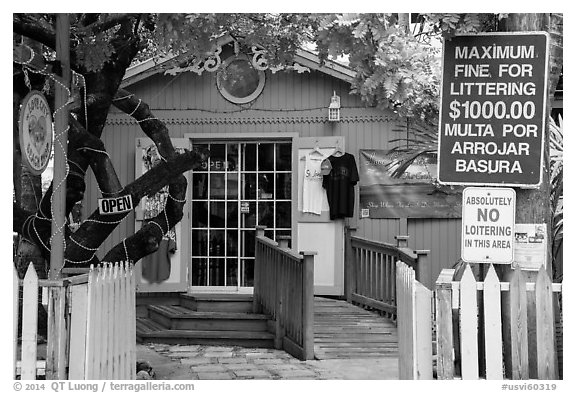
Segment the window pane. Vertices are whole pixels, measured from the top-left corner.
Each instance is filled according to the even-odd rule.
[[[255,253],[255,230],[250,230],[248,231],[241,231],[241,257],[254,257]]]
[[[281,174],[276,174],[276,199],[291,199],[291,173],[283,173]]]
[[[241,285],[246,287],[250,287],[254,285],[254,260],[252,259],[245,259],[243,260],[242,261],[242,283]]]
[[[227,211],[227,228],[237,228],[238,226],[238,203],[236,202],[228,202],[227,205],[228,210]]]
[[[238,144],[236,143],[231,143],[227,144],[227,153],[226,170],[230,172],[234,172],[238,171],[238,157],[239,159],[238,152]]]
[[[224,241],[225,231],[223,230],[210,230],[210,256],[225,256],[225,239]]]
[[[225,199],[225,173],[212,173],[210,176],[210,191],[211,199]]]
[[[226,260],[226,265],[227,281],[226,285],[229,286],[238,286],[238,259],[228,258]]]
[[[225,202],[210,202],[210,217],[209,224],[210,228],[225,228],[225,217],[226,219],[225,210]]]
[[[225,153],[225,144],[210,144],[210,159],[209,157],[210,164],[210,171],[217,172],[224,171],[226,166]]]
[[[274,199],[274,178],[273,173],[258,174],[259,199]]]
[[[192,230],[192,242],[191,249],[192,256],[207,256],[208,238],[208,234],[207,230]]]
[[[256,224],[256,203],[254,202],[248,202],[248,211],[247,213],[243,213],[241,214],[242,224],[241,228],[255,228]]]
[[[227,198],[230,199],[238,199],[238,174],[236,173],[229,173],[227,176]]]
[[[192,258],[192,286],[207,286],[207,258]]]
[[[226,232],[227,236],[227,256],[237,256],[238,254],[238,232],[239,231],[236,230],[232,231],[228,231]]]
[[[274,144],[270,143],[261,143],[258,147],[258,171],[274,171]]]
[[[225,286],[225,258],[209,258],[210,269],[210,273],[209,286]]]
[[[243,174],[242,177],[243,177],[242,194],[242,199],[248,199],[255,200],[256,198],[256,174]]]
[[[291,202],[277,202],[276,207],[276,218],[277,216],[276,227],[279,228],[291,228]]]
[[[196,171],[200,172],[205,171],[207,171],[209,158],[207,161],[202,163],[201,167],[195,170]],[[198,148],[199,149],[204,150],[208,150],[209,149],[209,145],[207,144],[194,144],[193,146]]]
[[[208,212],[207,210],[208,206],[208,202],[202,201],[193,201],[192,204],[192,228],[208,227]]]
[[[292,153],[291,148],[291,144],[287,143],[277,143],[276,146],[276,171],[291,171]]]
[[[208,186],[207,181],[207,173],[193,173],[192,180],[193,199],[207,199]]]
[[[258,225],[263,225],[269,228],[274,228],[274,206],[273,202],[258,202]]]
[[[255,171],[256,169],[256,144],[245,144],[244,147],[244,153],[243,160],[244,164],[243,166],[243,170],[248,171]]]

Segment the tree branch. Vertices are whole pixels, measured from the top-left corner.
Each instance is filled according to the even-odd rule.
[[[29,18],[21,14],[15,14],[13,22],[13,32],[20,35],[24,36],[41,43],[50,48],[55,49],[56,43],[56,36],[55,32],[42,27],[37,21],[28,21]]]

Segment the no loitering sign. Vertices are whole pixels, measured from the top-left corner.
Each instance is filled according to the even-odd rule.
[[[462,215],[462,248],[461,257],[465,262],[477,263],[512,264],[514,257],[515,216],[516,193],[512,188],[466,187],[463,192]]]

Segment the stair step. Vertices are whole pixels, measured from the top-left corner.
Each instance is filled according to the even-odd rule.
[[[150,318],[166,328],[182,330],[209,330],[228,331],[232,330],[247,331],[265,331],[267,328],[267,321],[271,318],[261,314],[254,314],[230,312],[211,312],[191,311],[190,309],[180,306],[156,306],[148,306]]]
[[[254,331],[221,331],[209,330],[171,330],[148,318],[137,318],[137,338],[142,342],[156,342],[181,344],[220,345],[265,348],[272,348],[274,343],[274,335],[268,332]]]
[[[246,313],[252,311],[252,302],[253,296],[248,294],[196,294],[192,295],[188,294],[180,294],[180,305],[187,308],[198,311],[207,311],[238,312],[242,312]]]

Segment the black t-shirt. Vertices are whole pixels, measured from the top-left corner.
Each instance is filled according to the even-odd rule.
[[[332,168],[329,174],[323,176],[323,186],[326,190],[330,211],[330,219],[334,219],[348,217],[352,217],[354,210],[354,187],[359,179],[358,172],[354,156],[348,153],[344,153],[341,157],[332,156],[328,157]]]

